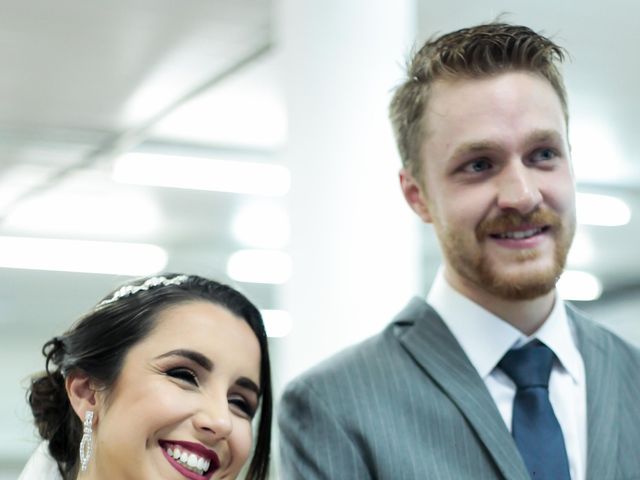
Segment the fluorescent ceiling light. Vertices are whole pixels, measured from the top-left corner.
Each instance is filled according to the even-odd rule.
[[[4,209],[18,198],[41,183],[45,181],[50,173],[50,169],[42,166],[32,165],[15,165],[4,170],[0,182],[0,211]]]
[[[292,262],[290,256],[282,251],[272,250],[240,250],[231,255],[227,263],[227,273],[230,278],[241,282],[275,284],[282,284],[289,280],[292,272]]]
[[[188,142],[215,145],[237,145],[245,147],[277,149],[285,143],[287,136],[287,114],[277,78],[275,62],[271,61],[267,68],[261,67],[256,71],[255,64],[247,66],[240,75],[235,75],[232,81],[224,82],[194,98],[172,111],[153,128],[153,136],[177,139]],[[164,104],[156,99],[154,105]],[[171,90],[175,90],[175,85],[170,85]],[[248,69],[253,71],[247,75]]]
[[[84,193],[52,192],[26,201],[16,206],[7,216],[4,223],[5,227],[14,229],[21,232],[40,233],[51,235],[71,236],[96,235],[112,237],[125,235],[129,237],[140,235],[150,235],[158,228],[161,218],[157,205],[147,196],[137,193],[92,194]]]
[[[114,171],[114,179],[118,182],[167,187],[271,196],[283,196],[290,190],[290,172],[284,166],[247,161],[236,161],[197,157],[143,153],[127,153],[116,160]]]
[[[570,132],[571,156],[573,160],[573,165],[578,182],[599,183],[613,183],[628,180],[631,173],[628,165],[624,163],[624,158],[621,153],[615,133],[605,121],[587,118],[577,115],[572,118]],[[606,168],[603,168],[603,159],[606,159]]]
[[[605,195],[582,193],[577,193],[576,199],[577,209],[577,221],[582,224],[604,226],[619,226],[628,224],[631,218],[631,210],[625,202],[618,198]]]
[[[602,285],[599,279],[592,274],[582,271],[566,270],[561,276],[557,284],[558,291],[561,297],[567,300],[590,301],[598,299],[602,292]]]
[[[282,310],[277,310],[263,309],[261,312],[268,337],[277,338],[285,337],[291,332],[293,324],[291,316],[289,312]]]
[[[167,266],[168,256],[165,250],[156,245],[110,242],[22,237],[0,237],[0,268],[6,268],[76,272],[138,276],[149,275],[163,270]]]
[[[269,248],[273,249],[282,248],[288,244],[290,233],[290,228],[288,215],[284,208],[280,206],[261,203],[257,203],[243,208],[237,213],[233,220],[231,228],[234,236],[237,241],[250,247]]]
[[[581,267],[589,265],[595,259],[595,248],[592,240],[588,233],[581,227],[578,227],[568,255],[568,264],[574,267]]]

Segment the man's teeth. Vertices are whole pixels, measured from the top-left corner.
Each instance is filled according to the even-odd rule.
[[[522,239],[531,237],[542,232],[541,228],[532,229],[523,231],[508,232],[502,233],[497,235],[498,238],[503,239]]]
[[[198,474],[203,475],[209,468],[210,464],[210,460],[206,459],[188,451],[175,447],[167,447],[166,452],[167,450],[168,455],[172,457],[184,467]]]

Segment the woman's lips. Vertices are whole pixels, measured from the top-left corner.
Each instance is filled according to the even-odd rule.
[[[191,480],[205,480],[210,478],[220,465],[219,458],[215,452],[197,443],[185,441],[169,440],[162,440],[159,442],[164,456],[174,468],[187,478]],[[181,457],[175,458],[176,450],[180,453]],[[204,468],[208,462],[208,468]],[[171,450],[171,455],[168,451]]]

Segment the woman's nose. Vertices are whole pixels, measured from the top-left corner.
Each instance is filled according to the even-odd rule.
[[[216,440],[226,438],[229,436],[232,430],[232,416],[230,411],[228,402],[225,395],[224,399],[220,399],[204,403],[201,409],[194,417],[194,425],[198,431],[202,431],[211,436]]]

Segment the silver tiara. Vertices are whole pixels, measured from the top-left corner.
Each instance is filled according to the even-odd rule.
[[[188,279],[188,275],[179,275],[171,278],[167,278],[163,276],[158,276],[149,278],[143,283],[139,285],[126,285],[117,290],[111,297],[100,302],[96,308],[98,308],[137,293],[141,291],[145,291],[158,286],[179,285]]]

